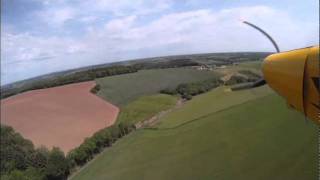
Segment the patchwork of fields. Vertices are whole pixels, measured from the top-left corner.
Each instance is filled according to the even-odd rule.
[[[306,122],[301,114],[288,108],[284,100],[276,94],[267,86],[238,91],[230,91],[229,87],[222,86],[200,95],[194,97],[189,101],[184,102],[177,96],[158,94],[161,89],[177,87],[181,83],[197,82],[215,78],[226,78],[243,70],[248,70],[260,75],[261,62],[246,62],[215,69],[211,71],[186,68],[152,69],[139,71],[135,73],[118,75],[96,79],[96,83],[101,86],[97,96],[89,92],[95,86],[95,82],[87,82],[27,92],[10,97],[1,101],[1,122],[11,126],[18,132],[38,146],[42,144],[48,147],[57,146],[61,148],[66,152],[82,143],[85,138],[90,136],[99,130],[115,123],[132,124],[157,117],[151,127],[138,129],[132,133],[123,137],[111,146],[103,146],[107,149],[73,175],[72,180],[85,180],[89,179],[102,180],[136,180],[148,179],[161,180],[216,179],[231,180],[235,179],[244,180],[266,180],[273,179],[286,180],[317,179],[318,135],[316,125]],[[89,147],[84,146],[84,154]]]
[[[226,180],[241,179],[245,180],[256,179],[264,180],[275,179],[288,179],[292,180],[311,179],[317,179],[317,127],[311,123],[306,123],[303,116],[297,112],[289,109],[282,98],[272,92],[268,87],[264,86],[260,88],[235,92],[230,92],[220,88],[194,98],[182,107],[165,116],[157,127],[158,129],[147,129],[139,130],[121,140],[105,152],[72,179],[76,180],[89,179],[93,177],[97,180],[146,179],[172,179],[176,180],[199,179],[222,179]]]
[[[101,84],[101,89],[98,93],[98,96],[108,100],[117,105],[122,106],[134,100],[140,96],[147,95],[157,94],[161,90],[167,88],[175,88],[178,84],[190,82],[195,82],[212,78],[218,77],[221,75],[215,72],[200,71],[188,68],[171,68],[169,69],[164,69],[142,70],[136,73],[120,75],[102,78],[96,80],[97,84]]]

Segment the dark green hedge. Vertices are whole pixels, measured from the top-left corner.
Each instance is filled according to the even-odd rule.
[[[223,82],[217,78],[212,78],[214,79],[211,79],[203,81],[191,83],[186,83],[178,85],[176,88],[172,89],[169,88],[161,90],[160,93],[166,94],[173,95],[179,94],[182,98],[189,100],[192,99],[192,95],[193,96],[204,93],[223,84]]]
[[[90,160],[97,154],[101,152],[104,148],[109,147],[120,138],[126,135],[135,129],[135,125],[131,124],[119,123],[103,129],[95,133],[92,137],[86,138],[84,142],[78,147],[69,152],[66,158],[62,151],[59,148],[55,147],[50,150],[44,147],[35,149],[31,141],[23,138],[20,134],[15,132],[12,127],[1,125],[1,180],[62,180],[66,179],[74,167],[82,166]]]
[[[82,166],[87,162],[92,159],[95,155],[101,152],[104,148],[109,147],[121,137],[126,135],[135,129],[135,125],[131,124],[120,123],[103,129],[97,132],[91,137],[90,138],[86,138],[84,142],[78,147],[74,149],[68,153],[67,158],[69,160],[71,169],[72,168],[78,166]]]

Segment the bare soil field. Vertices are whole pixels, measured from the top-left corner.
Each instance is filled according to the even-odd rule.
[[[85,82],[45,89],[30,91],[10,97],[1,101],[1,123],[12,127],[26,138],[31,140],[37,147],[43,145],[49,148],[54,147],[52,146],[60,147],[65,153],[81,144],[85,138],[91,136],[97,131],[105,127],[112,125],[115,121],[119,112],[119,108],[91,93],[89,90],[95,86],[95,82],[91,81],[92,82]]]

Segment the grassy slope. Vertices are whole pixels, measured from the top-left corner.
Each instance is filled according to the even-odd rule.
[[[140,97],[122,108],[117,120],[117,122],[125,122],[136,123],[140,121],[145,120],[151,117],[161,111],[168,109],[172,107],[176,104],[177,98],[177,97],[162,94],[158,94],[156,95],[148,96],[144,96]]]
[[[192,101],[187,102],[183,108],[175,111],[177,112],[166,115],[166,120],[161,122],[160,127],[170,128],[197,118],[208,115],[208,114],[217,112],[230,107],[241,104],[249,100],[255,99],[272,93],[272,90],[266,86],[260,87],[255,89],[251,89],[244,91],[236,91],[232,92],[225,87],[220,87],[206,94],[195,97]]]
[[[180,68],[173,68],[169,69],[143,70],[133,74],[127,74],[97,79],[97,83],[101,85],[101,89],[98,94],[100,96],[108,100],[117,105],[123,106],[133,100],[140,96],[145,95],[149,95],[157,93],[161,90],[168,87],[175,87],[181,83],[198,81],[216,77],[218,73],[199,71],[190,69]]]
[[[281,180],[286,179],[294,180],[309,179],[316,179],[317,171],[317,127],[311,123],[306,123],[303,116],[297,112],[288,109],[283,99],[274,94],[267,94],[267,88],[263,87],[255,92],[238,93],[239,98],[234,97],[234,103],[245,102],[241,105],[225,107],[226,109],[209,115],[210,106],[214,112],[223,101],[215,101],[214,94],[218,93],[225,98],[233,93],[224,92],[218,89],[200,96],[189,102],[189,104],[195,103],[198,109],[192,111],[197,114],[198,120],[172,129],[165,128],[172,127],[173,121],[186,122],[180,119],[193,119],[180,111],[173,112],[163,120],[160,130],[140,130],[122,139],[109,150],[74,178],[78,180],[91,179],[101,180],[110,179],[114,180],[123,179],[153,179],[157,180],[170,179],[178,180],[197,179],[208,179],[231,180],[235,179],[246,180],[257,179],[262,180],[277,179]],[[183,109],[187,112],[192,110],[186,105]],[[242,98],[246,98],[250,101],[244,102]],[[256,96],[255,100],[249,96]]]

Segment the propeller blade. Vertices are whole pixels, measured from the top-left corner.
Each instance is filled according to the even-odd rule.
[[[259,27],[247,21],[242,21],[243,23],[257,30],[267,37],[271,42],[275,48],[277,53],[281,52],[280,51],[280,50],[277,44],[273,38],[265,31]]]

